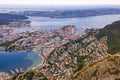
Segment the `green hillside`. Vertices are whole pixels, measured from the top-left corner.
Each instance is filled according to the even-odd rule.
[[[114,54],[115,53],[120,52],[120,21],[115,21],[117,22],[113,22],[113,23],[106,26],[104,27],[106,28],[101,29],[99,33],[96,35],[98,39],[99,38],[100,38],[104,36],[107,36],[108,40],[108,42],[107,40],[109,50],[108,50],[110,54]]]

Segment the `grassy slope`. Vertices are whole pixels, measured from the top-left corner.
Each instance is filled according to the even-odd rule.
[[[91,65],[93,66],[86,67],[80,71],[78,71],[75,75],[75,76],[74,80],[89,80],[87,79],[92,80],[94,79],[92,78],[97,78],[95,80],[97,79],[102,80],[107,80],[111,79],[112,80],[118,80],[116,79],[120,80],[119,76],[118,75],[120,75],[119,72],[120,74],[119,66],[120,68],[119,62],[120,64],[119,59],[120,61],[120,54],[116,54],[114,55],[110,55],[106,57],[104,57],[106,58],[96,64]],[[114,78],[110,79],[112,78],[110,77],[112,77]],[[116,75],[118,76],[116,76],[114,75]],[[113,76],[115,76],[115,77],[113,77]]]
[[[117,22],[113,22],[113,23],[106,26],[104,27],[106,28],[101,29],[99,33],[96,35],[98,39],[99,38],[105,36],[109,37],[108,38],[108,43],[109,53],[112,54],[119,52],[120,52],[120,21],[115,21]]]

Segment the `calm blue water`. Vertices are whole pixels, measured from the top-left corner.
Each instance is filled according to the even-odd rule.
[[[16,72],[15,70],[16,68],[20,70],[21,67],[23,70],[27,70],[28,68],[32,68],[33,66],[37,66],[38,65],[42,62],[42,58],[37,55],[39,54],[32,52],[8,52],[0,51],[0,72],[4,72],[2,71],[9,72],[10,74],[10,70],[12,70]]]
[[[20,32],[28,30],[28,31],[41,29],[44,30],[52,30],[60,28],[66,25],[76,25],[74,26],[78,27],[81,31],[83,27],[92,28],[101,28],[105,27],[105,25],[109,24],[117,20],[120,20],[120,15],[118,14],[114,15],[107,15],[97,16],[91,17],[77,18],[71,18],[59,19],[53,18],[39,17],[33,17],[29,16],[29,20],[33,21],[32,22],[31,24],[32,26],[28,28],[24,28],[17,30],[16,31],[16,32]],[[81,32],[80,30],[79,32]]]

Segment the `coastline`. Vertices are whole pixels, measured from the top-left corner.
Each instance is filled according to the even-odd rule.
[[[37,65],[39,66],[32,67],[32,70],[36,70],[40,69],[45,66],[46,62],[44,55],[41,53],[37,52],[39,56],[43,59],[41,63],[42,64]]]
[[[38,54],[38,56],[42,58],[42,60],[41,64],[39,64],[36,66],[30,68],[29,66],[28,69],[26,71],[30,70],[31,68],[32,70],[41,69],[43,67],[45,67],[43,66],[47,63],[46,62],[44,55],[40,53],[35,51],[30,51],[33,52],[34,52]],[[0,50],[0,52],[7,52],[4,50]],[[28,52],[26,51],[17,51],[20,52]],[[12,52],[14,52],[13,50]],[[8,50],[8,52],[9,52],[9,51]]]

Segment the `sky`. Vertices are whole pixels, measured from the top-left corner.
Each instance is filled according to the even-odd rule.
[[[34,4],[41,5],[107,5],[105,4],[110,5],[120,5],[120,0],[0,0],[0,4],[31,4],[36,5]]]

